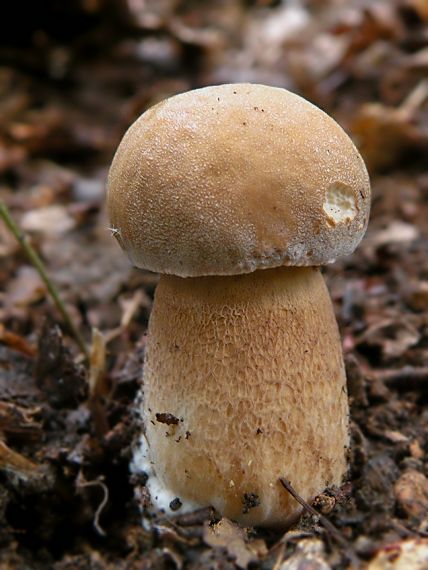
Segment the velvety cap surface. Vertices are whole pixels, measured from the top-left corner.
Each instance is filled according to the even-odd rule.
[[[116,153],[109,173],[108,190],[108,209],[112,227],[119,242],[136,266],[159,272],[182,276],[227,275],[252,272],[257,269],[287,265],[323,265],[353,251],[365,233],[370,207],[370,188],[368,175],[362,158],[348,136],[332,118],[302,98],[283,89],[251,84],[233,84],[209,87],[177,95],[149,109],[127,131]]]

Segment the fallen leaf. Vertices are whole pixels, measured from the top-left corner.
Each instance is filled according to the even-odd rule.
[[[15,475],[24,480],[35,475],[38,470],[38,465],[34,463],[22,455],[16,452],[7,446],[4,441],[0,440],[0,470],[3,470],[11,472]]]
[[[415,345],[419,342],[421,335],[415,326],[406,320],[387,320],[374,323],[361,335],[357,341],[357,346],[364,351],[376,349],[379,353],[382,359],[386,361],[400,357],[405,354],[407,350]]]
[[[17,404],[12,402],[0,401],[0,432],[6,435],[30,440],[42,437],[42,424],[34,419],[41,413],[41,407],[26,408]]]
[[[60,234],[65,233],[73,229],[76,225],[75,219],[69,215],[66,208],[60,205],[50,205],[42,208],[31,210],[22,216],[20,225],[24,231],[30,231],[39,232],[45,234]]]
[[[418,282],[409,284],[407,288],[407,295],[406,293],[407,304],[413,309],[417,311],[424,311],[428,310],[428,281],[420,281]]]
[[[396,481],[394,489],[398,504],[408,517],[412,517],[420,519],[427,515],[428,511],[428,480],[423,473],[412,469],[407,471]]]
[[[35,268],[31,266],[24,265],[19,268],[15,277],[9,281],[9,285],[7,288],[4,304],[8,310],[12,310],[16,307],[22,308],[26,308],[33,304],[38,302],[45,297],[46,287]]]
[[[391,430],[385,430],[384,433],[384,437],[393,443],[407,443],[410,439],[399,431]]]
[[[92,341],[90,353],[89,384],[89,397],[106,396],[105,378],[106,372],[106,345],[104,337],[98,329],[94,328],[92,332]]]
[[[373,560],[368,563],[367,570],[426,570],[428,566],[428,539],[411,538],[403,541],[387,545],[380,549]]]
[[[396,243],[411,242],[419,238],[420,232],[417,226],[397,220],[393,220],[386,228],[373,232],[367,239],[369,243],[377,248],[389,244]]]
[[[234,558],[238,566],[243,569],[247,568],[250,562],[254,562],[267,553],[267,548],[264,540],[255,540],[249,543],[245,530],[223,517],[218,523],[214,524],[204,523],[204,539],[205,543],[214,548],[224,548],[230,556]]]
[[[418,110],[428,95],[428,81],[422,81],[398,108],[386,106],[380,103],[367,103],[362,106],[352,126],[352,132],[358,140],[360,150],[370,171],[387,169],[392,166],[400,159],[411,150],[425,148],[428,143],[427,133],[415,119]]]
[[[317,538],[307,538],[298,543],[294,552],[288,559],[283,562],[279,568],[281,570],[331,570],[331,567],[324,558],[325,552],[323,541]]]

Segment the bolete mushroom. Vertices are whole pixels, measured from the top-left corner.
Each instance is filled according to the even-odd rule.
[[[283,89],[251,84],[211,86],[177,95],[147,110],[127,131],[114,157],[108,181],[108,210],[115,237],[136,266],[161,273],[149,324],[142,404],[144,427],[142,450],[133,461],[148,472],[152,502],[169,511],[170,499],[179,498],[170,507],[194,508],[212,505],[224,515],[245,525],[285,525],[300,512],[298,503],[281,488],[279,477],[287,478],[302,497],[309,500],[330,485],[340,484],[347,468],[348,406],[341,344],[332,305],[319,267],[353,251],[366,231],[370,204],[369,178],[362,159],[349,137],[333,119],[306,100]]]

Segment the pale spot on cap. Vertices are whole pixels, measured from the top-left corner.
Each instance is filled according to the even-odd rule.
[[[334,182],[327,190],[323,207],[328,219],[326,220],[333,226],[337,224],[353,221],[358,212],[357,203],[354,190],[349,186],[340,182]]]

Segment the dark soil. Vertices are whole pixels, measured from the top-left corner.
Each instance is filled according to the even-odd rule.
[[[92,330],[93,358],[88,369],[37,273],[4,225],[0,221],[0,565],[1,569],[84,569],[209,568],[318,569],[358,567],[389,568],[376,554],[386,548],[391,564],[407,544],[415,557],[428,536],[428,178],[426,167],[428,144],[428,8],[422,0],[316,1],[282,3],[268,0],[188,1],[73,0],[36,2],[5,2],[0,19],[0,196],[40,254],[71,315],[89,344]],[[142,527],[140,509],[150,501],[142,479],[130,474],[131,445],[136,432],[132,406],[140,384],[147,323],[157,277],[131,268],[109,233],[104,207],[105,177],[114,150],[128,125],[150,105],[170,95],[199,86],[233,81],[250,81],[284,86],[302,94],[334,116],[355,139],[369,166],[374,194],[370,230],[355,254],[325,269],[342,335],[352,416],[352,440],[349,481],[340,489],[328,489],[313,502],[320,516],[308,513],[288,532],[238,528],[209,509],[190,515],[176,515],[175,519],[149,518]],[[173,424],[180,419],[162,413],[157,421]],[[423,563],[409,562],[407,568],[428,568],[428,557]],[[259,497],[250,495],[243,508],[253,508]]]

